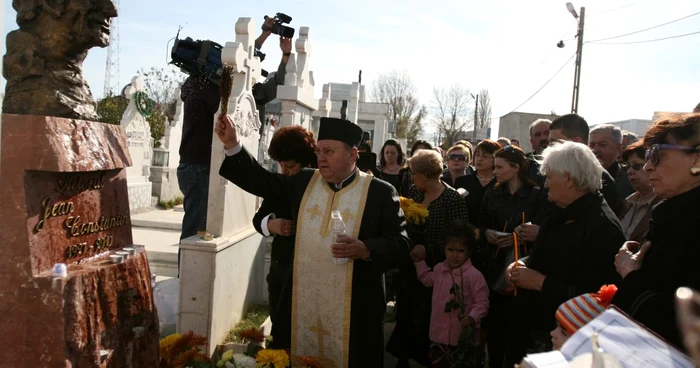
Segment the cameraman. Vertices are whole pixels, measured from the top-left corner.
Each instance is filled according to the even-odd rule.
[[[214,122],[214,117],[220,105],[220,86],[204,76],[192,74],[185,81],[181,88],[181,98],[184,104],[183,131],[179,153],[180,159],[177,174],[179,187],[184,196],[184,207],[185,213],[183,219],[180,240],[196,235],[198,231],[206,229],[206,224],[212,139]],[[272,73],[264,82],[255,84],[252,91],[261,119],[264,119],[264,105],[276,98],[277,85],[282,85],[284,81],[286,64],[291,54],[291,39],[285,38],[280,38],[280,46],[283,56],[276,73]],[[256,40],[256,48],[260,48],[271,33],[271,28],[275,23],[275,18],[267,18],[262,33]]]

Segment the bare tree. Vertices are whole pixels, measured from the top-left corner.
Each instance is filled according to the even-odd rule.
[[[476,131],[488,129],[490,127],[492,115],[492,111],[489,93],[487,89],[482,89],[479,94],[479,102],[477,114]]]
[[[389,104],[389,108],[388,119],[396,122],[396,136],[400,138],[406,138],[409,146],[413,144],[417,138],[422,132],[422,127],[421,123],[427,115],[427,109],[423,106],[421,106],[416,96],[416,88],[406,71],[400,70],[393,71],[380,75],[374,83],[371,94],[371,101],[376,102],[385,103]]]
[[[456,83],[449,88],[435,87],[433,91],[432,112],[433,117],[438,129],[442,131],[444,139],[448,146],[452,146],[457,141],[459,136],[463,134],[465,129],[471,124],[473,119],[472,114],[473,110],[469,106],[472,100],[468,89]]]
[[[175,95],[176,89],[183,84],[185,77],[182,73],[173,68],[163,68],[151,67],[150,71],[145,71],[142,67],[141,73],[144,77],[144,87],[149,98],[153,101],[154,109],[166,116],[168,120],[172,120],[175,110],[175,104],[180,97]]]

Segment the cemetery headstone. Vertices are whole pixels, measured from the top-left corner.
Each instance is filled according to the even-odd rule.
[[[153,302],[150,273],[145,250],[132,244],[126,168],[132,164],[123,127],[90,121],[96,118],[94,102],[81,72],[81,64],[90,48],[108,46],[109,36],[104,27],[91,26],[110,22],[117,14],[111,1],[87,0],[66,0],[61,7],[50,8],[43,2],[17,0],[12,2],[20,29],[8,34],[3,75],[8,79],[0,140],[0,201],[5,208],[0,219],[0,297],[0,365],[11,367],[156,367],[158,363],[158,321]]]
[[[129,103],[122,116],[121,125],[126,132],[128,148],[133,162],[127,170],[127,182],[129,193],[130,210],[135,211],[151,207],[152,185],[149,179],[151,162],[153,150],[153,142],[151,136],[150,126],[146,118],[151,112],[151,104],[144,90],[144,83],[143,76],[139,74],[132,78],[131,84],[126,88],[125,93]]]
[[[263,299],[262,294],[264,281],[264,249],[261,245],[261,237],[252,226],[252,219],[257,208],[257,198],[245,192],[219,175],[219,169],[225,157],[223,144],[213,135],[206,232],[213,237],[209,240],[198,235],[181,240],[180,284],[178,328],[181,332],[191,330],[208,338],[207,352],[213,353],[217,344],[240,319],[247,308]],[[251,18],[239,18],[236,24],[236,42],[227,42],[222,53],[222,61],[234,68],[233,88],[228,104],[228,113],[236,124],[241,143],[250,152],[258,152],[260,120],[252,92],[252,86],[261,79],[259,58],[254,56],[254,33],[257,28]]]

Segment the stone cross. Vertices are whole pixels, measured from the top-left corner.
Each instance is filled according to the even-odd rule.
[[[311,45],[309,41],[309,27],[300,27],[299,36],[295,43],[295,47],[297,52],[296,69],[296,85],[304,90],[313,89],[313,81],[309,69],[309,59],[311,55]]]
[[[264,271],[264,252],[260,251],[261,237],[251,223],[257,207],[257,198],[219,176],[219,170],[225,158],[224,147],[215,133],[212,137],[212,145],[206,231],[212,237],[196,235],[181,241],[180,284],[178,327],[180,331],[192,330],[207,337],[206,355],[210,355],[229,330],[239,321],[247,307],[263,299]],[[236,42],[227,42],[222,52],[222,62],[233,67],[234,73],[232,91],[228,103],[228,113],[238,129],[239,139],[246,150],[255,154],[258,150],[260,119],[252,92],[253,85],[261,79],[260,59],[254,56],[254,34],[257,28],[251,18],[239,18],[235,26]],[[211,124],[216,124],[217,114]]]
[[[279,123],[280,127],[290,125],[301,125],[308,129],[310,128],[310,118],[314,111],[318,109],[318,101],[314,96],[314,83],[312,75],[309,69],[310,63],[310,55],[311,45],[309,39],[309,27],[301,27],[299,33],[298,38],[295,43],[296,53],[290,56],[285,69],[285,82],[283,86],[278,86],[277,97],[281,102],[281,117]]]
[[[232,93],[228,102],[228,111],[237,127],[241,143],[249,152],[258,153],[259,131],[261,124],[252,90],[253,85],[261,79],[261,69],[259,57],[254,57],[254,43],[253,36],[255,29],[252,18],[240,18],[236,24],[236,42],[227,42],[222,52],[222,60],[224,64],[232,66],[234,70]],[[252,229],[252,218],[256,209],[255,197],[228,183],[226,179],[219,176],[218,170],[224,160],[223,145],[215,134],[212,138],[212,153],[210,177],[210,185],[207,222],[207,231],[215,236],[224,237],[242,231]],[[212,123],[216,124],[218,113]]]

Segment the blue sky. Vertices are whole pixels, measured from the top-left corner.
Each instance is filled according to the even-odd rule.
[[[430,104],[433,87],[460,83],[474,91],[487,87],[491,95],[494,118],[509,112],[524,101],[546,82],[576,51],[576,21],[566,10],[565,1],[446,0],[390,2],[386,0],[362,0],[338,2],[311,0],[285,1],[244,1],[120,0],[120,85],[127,84],[139,68],[164,67],[169,52],[165,45],[183,25],[181,36],[213,40],[222,44],[235,38],[234,26],[238,17],[252,16],[260,26],[263,15],[283,12],[293,16],[292,27],[309,26],[313,51],[310,66],[314,72],[317,98],[324,83],[356,81],[359,69],[363,70],[363,83],[370,86],[378,74],[395,69],[406,69],[418,88],[421,103]],[[584,45],[579,111],[592,124],[632,118],[651,118],[654,111],[690,111],[700,100],[700,35],[665,41],[632,45]],[[700,11],[698,0],[575,0],[575,7],[587,6],[585,40],[593,40],[640,30]],[[517,111],[566,113],[570,110],[574,68],[572,60],[545,88]],[[699,15],[670,25],[609,42],[638,41],[700,31]],[[92,49],[84,64],[85,75],[96,97],[102,96],[106,49]],[[270,38],[262,50],[268,54],[262,67],[273,71],[281,55],[276,38]],[[17,29],[10,0],[6,0],[4,6],[4,32]],[[563,38],[567,47],[558,50],[555,43]]]

